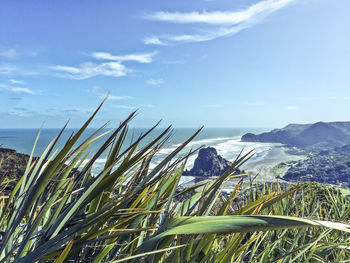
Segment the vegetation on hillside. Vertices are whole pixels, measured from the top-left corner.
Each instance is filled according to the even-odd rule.
[[[227,197],[221,193],[223,183],[232,177],[242,177],[246,175],[234,175],[235,171],[252,156],[252,152],[239,156],[220,178],[199,183],[181,192],[176,191],[189,154],[179,159],[178,154],[201,130],[197,132],[160,162],[156,167],[150,169],[150,162],[171,135],[170,127],[143,147],[139,147],[140,142],[151,133],[154,128],[130,142],[125,140],[129,122],[135,117],[134,112],[114,130],[101,134],[103,126],[81,143],[77,142],[102,105],[97,110],[81,129],[71,136],[60,151],[56,151],[57,143],[63,131],[51,142],[39,158],[33,158],[34,147],[23,175],[10,190],[6,192],[8,172],[0,178],[0,195],[1,199],[0,222],[0,262],[203,262],[293,262],[325,262],[329,260],[349,258],[348,246],[350,226],[329,221],[347,222],[350,213],[349,202],[339,193],[325,188],[321,194],[316,186],[304,185],[291,189],[284,189],[278,184],[267,184],[262,186],[244,188],[241,180]],[[104,151],[109,152],[104,168],[98,175],[92,176],[91,167]],[[89,145],[102,136],[108,137],[100,149],[88,159]]]

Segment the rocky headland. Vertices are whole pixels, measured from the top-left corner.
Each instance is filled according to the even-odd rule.
[[[29,156],[25,154],[18,153],[14,150],[5,148],[0,148],[0,180],[7,180],[8,184],[7,188],[13,188],[18,179],[21,178],[25,171]]]
[[[290,148],[297,149],[306,153],[308,157],[283,165],[288,168],[283,174],[283,179],[294,182],[303,181],[314,181],[322,183],[333,184],[343,186],[350,186],[350,122],[318,122],[313,124],[291,124],[281,129],[277,129],[257,135],[250,133],[243,135],[241,140],[245,142],[258,142],[281,143]]]
[[[244,142],[260,142],[281,143],[290,146],[294,146],[311,152],[316,150],[333,148],[350,144],[350,122],[318,122],[313,124],[290,124],[283,128],[279,129],[275,129],[271,131],[256,135],[251,133],[248,133],[242,136],[241,140]]]

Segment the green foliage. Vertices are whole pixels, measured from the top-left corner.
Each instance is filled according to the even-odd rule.
[[[267,232],[257,239],[253,246],[244,257],[249,262],[346,262],[350,257],[349,245],[350,236],[339,231],[311,228],[299,230],[293,229],[289,231],[283,230]],[[308,183],[300,183],[289,188],[293,193],[263,210],[260,214],[267,214],[295,216],[317,220],[321,219],[333,222],[339,222],[348,223],[350,219],[350,202],[348,198],[344,197],[338,189],[322,185],[314,182]],[[252,197],[246,193],[245,195],[246,202],[251,202],[260,197],[268,194],[272,192],[281,193],[285,193],[287,186],[282,186],[277,183],[270,183],[256,191]]]
[[[324,218],[339,221],[347,220],[350,212],[346,199],[331,191],[326,192],[330,206],[326,211],[317,193],[304,195],[305,188],[282,191],[278,184],[245,189],[241,180],[229,196],[222,196],[221,191],[224,182],[235,176],[234,172],[252,156],[251,152],[238,157],[229,169],[217,179],[199,183],[179,193],[177,189],[188,155],[178,159],[178,153],[198,134],[199,130],[155,167],[150,169],[151,161],[170,136],[170,127],[143,147],[139,147],[140,143],[155,127],[131,142],[125,142],[129,122],[136,114],[131,114],[117,129],[106,134],[100,134],[102,127],[80,144],[78,140],[102,105],[77,133],[72,135],[60,151],[54,151],[62,132],[50,143],[40,158],[33,158],[33,151],[23,175],[12,188],[10,192],[5,191],[7,185],[2,180],[0,186],[1,201],[0,224],[1,237],[0,244],[0,262],[197,262],[270,261],[277,260],[284,261],[299,258],[308,260],[319,259],[327,252],[333,260],[336,255],[348,256],[347,248],[348,236],[339,232],[350,232],[348,225],[316,220]],[[110,151],[104,167],[98,175],[92,176],[91,167],[104,151]],[[86,163],[89,144],[102,136],[109,136],[98,151]]]

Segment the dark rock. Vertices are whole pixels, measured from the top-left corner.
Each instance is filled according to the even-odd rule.
[[[5,187],[6,191],[13,189],[20,178],[24,175],[27,165],[29,159],[29,155],[19,153],[14,150],[0,147],[0,178],[5,177],[6,181],[7,180],[11,182]],[[77,175],[79,172],[75,167],[71,172],[69,176]],[[33,157],[32,163],[36,161],[40,157]],[[66,168],[66,165],[63,165],[61,172]]]
[[[0,178],[6,177],[3,185],[5,186],[4,191],[7,192],[14,188],[17,182],[23,175],[25,171],[29,157],[29,156],[24,154],[18,153],[14,150],[5,148],[0,148]],[[7,184],[6,182],[8,179],[9,183]]]
[[[182,175],[186,176],[205,177],[220,176],[230,167],[231,163],[227,160],[221,157],[217,152],[215,148],[211,147],[206,147],[208,148],[203,148],[199,151],[198,156],[195,161],[193,167],[190,171],[186,170]]]
[[[8,174],[13,178],[19,178],[24,174],[28,160],[29,160],[29,156],[25,154],[18,153],[14,150],[5,148],[0,148],[0,177],[6,175],[4,174]]]

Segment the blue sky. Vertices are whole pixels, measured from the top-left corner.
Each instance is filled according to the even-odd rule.
[[[291,123],[308,123],[318,121],[350,120],[350,18],[348,14],[350,0],[268,0],[262,1],[240,0],[218,0],[166,1],[162,0],[136,1],[107,0],[99,1],[38,0],[30,1],[1,0],[0,8],[0,128],[37,128],[45,121],[45,127],[60,127],[70,118],[70,127],[78,127],[100,103],[105,94],[109,93],[110,97],[95,122],[96,127],[107,120],[117,123],[135,109],[139,109],[139,115],[134,121],[135,127],[148,127],[161,119],[164,126],[170,124],[180,127],[278,127]]]

